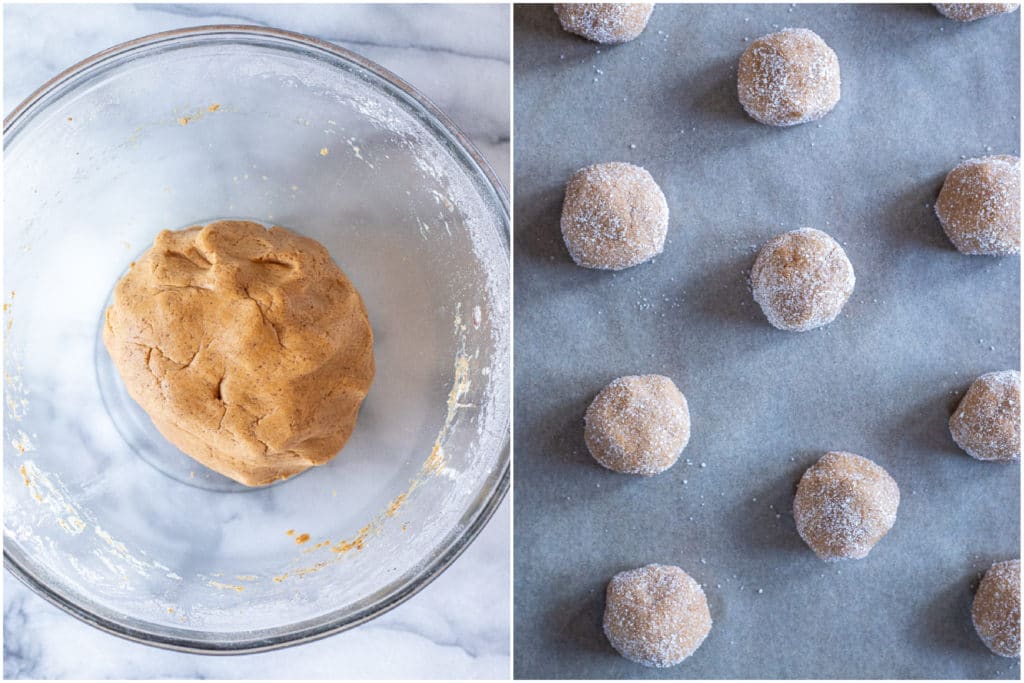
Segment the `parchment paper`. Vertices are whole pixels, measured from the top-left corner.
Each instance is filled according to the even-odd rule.
[[[928,5],[658,5],[643,36],[622,46],[600,46],[562,32],[549,4],[515,7],[515,673],[517,677],[819,678],[1020,678],[1019,662],[991,655],[973,631],[969,609],[980,574],[995,560],[1019,557],[1020,468],[975,461],[957,448],[946,429],[950,413],[974,377],[987,371],[1019,367],[1019,259],[960,256],[946,239],[931,208],[946,173],[964,157],[1019,153],[1019,12],[963,25],[947,20]],[[670,208],[669,244],[654,262],[615,274],[575,267],[562,243],[558,223],[565,181],[579,167],[613,159],[648,168],[665,192]],[[850,450],[882,464],[898,482],[903,496],[895,526],[865,560],[825,564],[797,536],[790,507],[798,477],[827,450]],[[653,562],[678,564],[704,585],[715,626],[695,655],[673,669],[650,670],[618,657],[601,633],[605,584],[618,571]],[[656,372],[671,376],[689,400],[693,437],[676,467],[651,479],[609,473],[590,459],[583,441],[583,412],[596,393],[613,377]],[[811,333],[786,333],[770,327],[749,293],[746,278],[757,246],[776,233],[805,225],[825,230],[843,244],[856,270],[856,290],[837,322]],[[788,26],[814,29],[839,54],[843,100],[824,120],[787,129],[768,128],[749,119],[736,100],[735,67],[747,41]]]

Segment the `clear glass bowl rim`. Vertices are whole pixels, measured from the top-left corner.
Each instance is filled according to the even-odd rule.
[[[98,614],[53,589],[9,552],[7,537],[4,541],[4,566],[9,572],[42,598],[83,622],[125,639],[166,649],[201,654],[242,654],[268,651],[312,641],[355,627],[387,612],[406,601],[428,585],[458,558],[486,525],[510,488],[510,438],[507,434],[502,445],[496,474],[489,481],[497,480],[490,495],[466,515],[471,518],[458,536],[448,538],[441,553],[426,564],[417,575],[364,608],[347,615],[329,614],[310,625],[272,637],[256,637],[219,642],[167,635],[133,627]],[[507,192],[487,162],[463,132],[425,96],[399,77],[370,60],[336,45],[303,34],[274,28],[246,25],[209,25],[170,30],[145,36],[119,44],[97,53],[68,68],[42,85],[16,107],[4,120],[4,145],[60,92],[75,85],[102,64],[130,61],[134,54],[162,45],[184,46],[196,38],[213,36],[244,37],[250,43],[289,47],[298,52],[324,52],[333,58],[350,64],[399,91],[435,132],[449,138],[464,156],[463,161],[484,179],[493,192],[504,220],[505,245],[508,250],[510,216]]]

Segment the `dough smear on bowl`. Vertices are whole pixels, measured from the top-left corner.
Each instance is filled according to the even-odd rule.
[[[176,446],[202,464],[245,485],[258,486],[289,477],[332,459],[348,440],[374,375],[373,335],[361,296],[320,243],[280,227],[267,228],[248,221],[219,221],[178,231],[164,231],[116,285],[113,304],[107,309],[103,340],[132,398],[147,412],[157,429]]]

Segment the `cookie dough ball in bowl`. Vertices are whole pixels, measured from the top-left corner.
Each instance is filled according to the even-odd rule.
[[[975,596],[972,607],[972,618],[976,631],[986,646],[995,654],[1006,657],[1020,657],[1021,599],[1021,580],[1020,559],[994,563],[983,577]]]
[[[672,467],[690,439],[690,419],[687,401],[670,378],[659,375],[644,375],[619,377],[601,390],[585,413],[585,442],[590,453],[601,465],[616,472],[652,476]]]
[[[787,29],[761,37],[750,45],[740,57],[738,71],[738,93],[740,102],[748,114],[758,122],[773,126],[789,126],[820,119],[833,109],[840,99],[841,82],[838,58],[835,53],[817,34],[807,29]]]
[[[750,277],[753,296],[769,321],[776,328],[789,331],[806,331],[831,323],[838,315],[854,289],[855,279],[853,268],[843,248],[826,233],[812,228],[803,228],[775,236],[761,247],[753,265]]]
[[[974,381],[952,415],[949,424],[951,435],[959,447],[978,460],[1000,462],[1011,462],[1020,460],[1020,398],[1021,380],[1019,371],[1008,370],[984,374]]]
[[[145,410],[158,430],[179,449],[206,466],[245,485],[256,486],[287,478],[333,458],[348,440],[374,375],[373,336],[362,298],[321,244],[278,226],[270,229],[247,221],[218,221],[202,227],[160,232],[152,246],[116,285],[111,306],[106,311],[103,341],[131,397]]]
[[[940,13],[948,18],[961,22],[969,22],[988,17],[1015,11],[1019,4],[999,3],[955,3],[943,4],[935,3],[935,7]]]
[[[601,44],[614,44],[628,42],[638,37],[645,29],[654,7],[654,3],[568,3],[554,5],[554,9],[564,30]]]
[[[865,457],[843,452],[829,452],[807,470],[800,480],[794,502],[793,511],[798,533],[819,558],[828,561],[863,558],[894,524],[900,499],[899,488],[886,470]]]
[[[953,245],[962,253],[973,255],[1004,255],[1020,253],[1020,177],[1019,158],[1011,155],[999,155],[967,160],[955,167],[947,176],[935,204],[935,211],[943,228]]]
[[[668,206],[664,195],[652,176],[642,168],[621,161],[593,165],[577,171],[571,178],[567,186],[561,217],[561,232],[571,257],[580,266],[598,269],[619,270],[640,264],[661,253],[666,238],[668,223]]]
[[[696,651],[711,630],[712,622],[706,598],[700,585],[681,568],[674,566],[653,564],[616,574],[607,586],[603,628],[610,643],[623,657],[646,666],[661,668],[673,666],[680,663]]]

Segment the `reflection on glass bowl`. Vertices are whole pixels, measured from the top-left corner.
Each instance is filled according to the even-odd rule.
[[[485,523],[508,488],[509,280],[507,199],[483,159],[445,117],[408,86],[373,63],[324,42],[272,29],[226,26],[178,30],[143,38],[96,55],[53,80],[30,97],[5,121],[5,566],[41,595],[90,623],[120,635],[165,647],[204,652],[236,652],[269,649],[326,635],[373,618],[415,593],[457,557]],[[159,231],[234,217],[287,227],[322,242],[363,295],[374,330],[377,375],[349,444],[331,463],[272,486],[250,490],[200,466],[167,443],[127,395],[97,332],[114,283]]]

